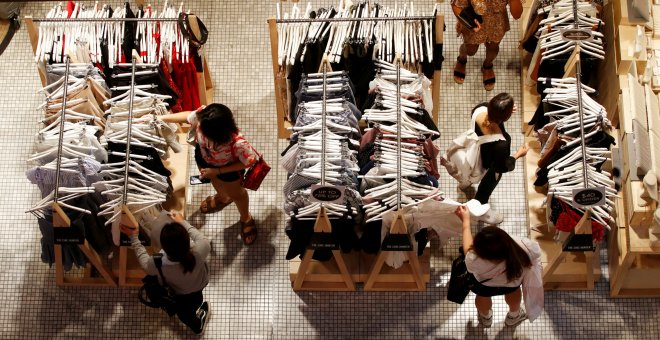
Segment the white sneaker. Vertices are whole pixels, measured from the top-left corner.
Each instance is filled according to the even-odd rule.
[[[503,215],[496,211],[492,209],[491,208],[488,212],[480,217],[479,220],[482,221],[487,224],[491,225],[495,225],[499,224],[503,222]]]
[[[488,317],[481,315],[478,311],[477,313],[478,321],[482,326],[486,328],[491,327],[492,323],[493,315],[492,310],[489,311],[490,316]]]
[[[505,321],[505,325],[508,326],[513,326],[517,325],[527,319],[527,316],[525,310],[521,307],[517,316],[511,316],[511,312],[507,313],[507,315]]]

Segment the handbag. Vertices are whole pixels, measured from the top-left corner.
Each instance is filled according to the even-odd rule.
[[[468,272],[465,262],[465,255],[462,247],[459,247],[459,256],[453,260],[452,265],[450,279],[448,284],[447,299],[458,304],[462,304],[472,288],[474,287],[477,281],[472,274]],[[491,280],[487,279],[479,282],[481,283]]]
[[[261,154],[257,153],[259,159],[255,162],[251,168],[247,170],[243,178],[242,185],[244,188],[249,189],[255,191],[259,188],[264,179],[271,169],[270,165],[264,160]]]
[[[153,259],[162,281],[162,285],[158,280],[158,276],[154,275],[147,275],[142,279],[143,285],[138,292],[138,297],[140,302],[149,307],[162,309],[170,316],[176,315],[177,305],[174,292],[167,283],[161,269],[162,265],[162,258],[163,254],[159,253],[153,254]]]
[[[250,145],[253,151],[257,154],[258,158],[256,162],[246,171],[244,175],[241,183],[244,188],[255,191],[259,188],[266,176],[271,170],[271,166],[264,160],[263,156],[259,153]],[[244,139],[240,136],[234,140],[234,145],[237,139]]]
[[[468,7],[462,9],[460,13],[457,17],[460,22],[469,29],[471,30],[476,27],[474,20],[477,20],[480,24],[483,23],[483,17],[476,13],[470,2],[470,4]]]

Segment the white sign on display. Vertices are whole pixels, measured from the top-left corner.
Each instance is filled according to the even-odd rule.
[[[322,185],[316,184],[311,187],[311,202],[329,203],[344,204],[344,196],[345,186],[334,186]]]

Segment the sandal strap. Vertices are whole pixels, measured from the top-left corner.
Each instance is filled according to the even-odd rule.
[[[482,70],[492,70],[494,66],[495,65],[486,66],[482,65]]]
[[[466,65],[467,63],[467,58],[465,61],[461,61],[459,56],[458,58],[457,56],[457,63],[461,64],[462,65]]]

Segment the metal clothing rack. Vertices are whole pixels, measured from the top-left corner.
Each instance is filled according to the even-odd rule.
[[[90,22],[178,22],[180,18],[30,18],[31,21],[36,22],[58,22],[67,23]]]
[[[87,267],[83,276],[69,276],[65,275],[63,264],[63,250],[61,244],[54,244],[56,284],[60,286],[117,286],[114,278],[109,269],[102,263],[100,258],[94,249],[89,246],[88,242],[85,240],[78,245],[89,261],[91,266],[95,268],[102,277],[92,277],[91,268]],[[62,107],[59,119],[60,119],[58,149],[56,157],[55,188],[54,187],[52,209],[53,219],[52,223],[54,229],[70,228],[71,222],[58,203],[61,172],[61,164],[63,149],[64,128],[66,119],[66,107],[68,99],[68,82],[70,70],[70,57],[66,55],[65,62],[65,71],[64,75]]]
[[[290,138],[289,128],[291,124],[285,112],[285,103],[282,97],[281,92],[286,90],[286,84],[280,84],[278,77],[280,70],[278,59],[278,48],[279,42],[278,35],[278,24],[297,23],[347,22],[405,21],[426,20],[435,20],[435,35],[436,39],[432,43],[433,48],[435,49],[434,45],[443,43],[444,24],[444,15],[436,10],[435,15],[427,16],[391,17],[361,18],[325,18],[321,19],[317,18],[313,19],[279,19],[272,17],[267,20],[269,27],[273,76],[277,112],[278,138]],[[433,108],[432,113],[433,119],[437,125],[439,120],[441,71],[439,69],[434,71],[432,82],[432,88]],[[441,2],[441,0],[436,0],[436,2]]]
[[[310,245],[304,254],[293,281],[293,287],[294,291],[310,290],[314,291],[318,290],[323,291],[355,291],[356,287],[343,255],[336,246],[331,249],[336,266],[333,266],[329,271],[319,279],[315,279],[316,276],[308,273],[312,261],[312,257],[315,249],[314,245]],[[327,97],[327,73],[332,69],[325,55],[320,67],[323,81],[322,85],[321,126],[321,153],[320,157],[321,171],[321,178],[320,185],[326,186],[326,163],[327,121],[327,109],[326,105]],[[321,201],[319,210],[313,230],[315,235],[327,238],[332,240],[332,227],[324,203]]]
[[[380,250],[372,266],[367,280],[364,287],[365,291],[422,291],[426,288],[421,267],[417,254],[412,248],[407,226],[405,222],[402,206],[402,142],[401,131],[402,121],[401,98],[401,58],[398,54],[395,60],[397,88],[396,90],[397,100],[396,106],[397,122],[397,176],[396,178],[397,198],[396,202],[397,208],[396,216],[392,224],[386,237],[402,237],[406,239],[411,249],[399,250],[387,250],[384,248]],[[392,252],[398,252],[403,251],[407,253],[408,259],[408,264],[403,271],[407,271],[403,276],[399,276],[397,280],[393,282],[385,278],[382,272],[386,257]]]

